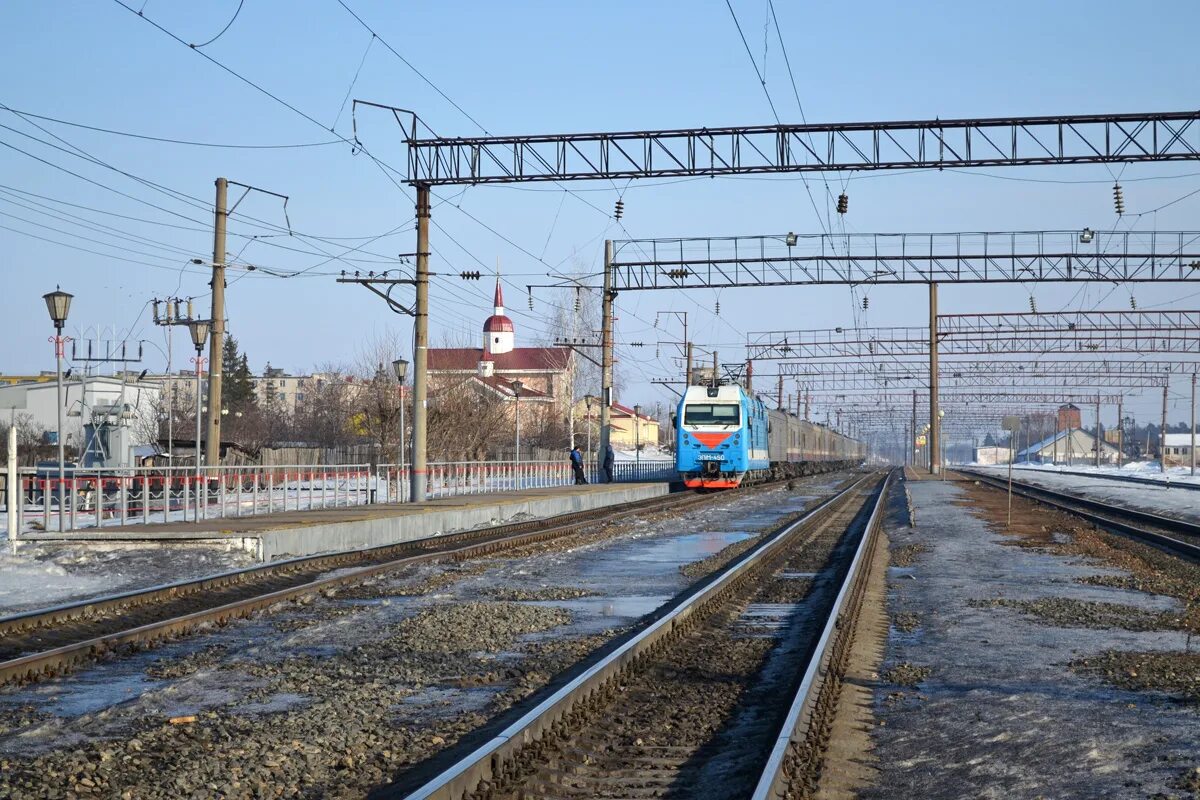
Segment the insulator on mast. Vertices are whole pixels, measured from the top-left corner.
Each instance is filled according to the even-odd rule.
[[[848,211],[848,195],[844,192],[839,195],[837,201],[837,205],[836,209],[839,214],[846,214]]]
[[[528,295],[527,297],[528,307],[531,312],[534,308],[534,305],[532,297],[532,293],[531,288],[527,288]]]
[[[159,300],[156,298],[152,300],[153,316],[153,320],[156,325],[160,322],[159,309]]]
[[[1029,298],[1029,305],[1031,313],[1037,313],[1036,299],[1031,295]]]
[[[580,287],[575,287],[574,307],[574,311],[578,313],[581,309],[581,291]]]
[[[715,315],[719,316],[720,314],[720,302],[718,299],[715,303]]]
[[[1114,206],[1117,215],[1123,215],[1125,212],[1125,208],[1122,187],[1118,184],[1114,184],[1113,191]]]
[[[615,201],[614,212],[614,218],[618,221],[622,219],[623,215],[624,208],[623,199],[619,198]]]
[[[1136,311],[1137,305],[1136,298],[1132,295],[1130,295],[1130,308]]]
[[[863,296],[861,305],[863,310],[869,310],[869,297]]]

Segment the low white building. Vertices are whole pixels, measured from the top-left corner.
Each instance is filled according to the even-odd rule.
[[[1023,449],[1017,456],[1017,462],[1035,463],[1074,464],[1086,465],[1095,463],[1096,455],[1096,437],[1078,428],[1061,431],[1050,437]],[[1105,465],[1114,465],[1118,463],[1118,452],[1116,448],[1101,441],[1100,464]]]
[[[116,459],[126,466],[134,461],[133,448],[156,441],[161,383],[157,381],[129,381],[107,376],[70,377],[64,384],[64,443],[71,451],[104,449],[106,460]],[[27,415],[33,425],[47,432],[47,442],[53,442],[57,431],[57,385],[54,380],[0,385],[0,414],[7,420],[18,415]],[[123,432],[112,438],[112,446],[100,442],[94,432],[97,427],[120,427]],[[90,425],[94,434],[85,439],[84,431]],[[109,452],[114,446],[121,452]]]
[[[1192,433],[1167,433],[1163,445],[1165,449],[1163,456],[1168,466],[1188,466],[1191,462]],[[1196,433],[1196,440],[1200,445],[1200,433]],[[1197,460],[1200,462],[1200,455]]]
[[[974,448],[973,457],[974,464],[985,465],[1005,465],[1009,463],[1011,456],[1010,448],[990,445]]]

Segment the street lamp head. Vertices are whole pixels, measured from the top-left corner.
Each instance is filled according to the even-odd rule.
[[[398,381],[402,384],[405,383],[407,375],[409,363],[405,358],[397,358],[392,363],[393,368]]]
[[[57,330],[61,332],[67,319],[73,295],[62,291],[56,285],[56,291],[43,295],[50,316]]]
[[[1080,243],[1090,243],[1094,237],[1094,231],[1086,226],[1079,235],[1079,239]]]
[[[209,333],[210,323],[206,320],[194,320],[188,326],[192,341],[198,353],[202,351],[206,343]]]
[[[793,232],[787,232],[785,239],[786,245],[789,247],[794,247],[797,243],[797,235]]]
[[[521,392],[525,387],[523,382],[519,379],[512,382],[511,386],[515,397],[519,397]]]

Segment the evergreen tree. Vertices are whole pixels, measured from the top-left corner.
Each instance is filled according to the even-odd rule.
[[[224,342],[222,356],[223,379],[222,384],[222,407],[234,411],[244,411],[256,405],[256,397],[251,373],[246,355],[239,353],[237,342],[232,336],[227,336]]]

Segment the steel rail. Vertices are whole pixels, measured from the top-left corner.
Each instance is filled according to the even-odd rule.
[[[883,509],[895,474],[894,469],[885,480],[819,639],[782,724],[752,797],[756,800],[774,800],[787,796],[790,777],[786,769],[787,756],[803,746],[808,738],[815,734],[812,724],[816,717],[818,699],[828,684],[829,677],[834,674],[834,658],[839,640],[853,636],[853,625],[845,623],[857,614],[865,591],[867,570],[864,566],[872,556],[876,547]]]
[[[1200,491],[1200,483],[1190,483],[1182,481],[1160,480],[1153,478],[1130,475],[1120,475],[1099,473],[1083,472],[1072,470],[1038,470],[1047,474],[1071,475],[1079,477],[1100,479],[1118,482],[1124,482],[1144,485],[1157,486],[1161,488],[1176,488],[1194,491]]]
[[[444,544],[542,530],[553,532],[564,526],[573,526],[604,518],[618,518],[623,515],[645,511],[663,503],[664,496],[623,504],[618,512],[611,506],[566,513],[549,517],[363,548],[286,559],[202,577],[164,584],[0,617],[0,637],[140,605],[178,598],[251,580],[305,570],[337,568],[414,549],[427,550],[440,547]],[[672,494],[665,497],[676,502],[686,502],[686,494]]]
[[[1200,540],[1200,525],[1179,519],[1113,505],[1014,480],[1012,485],[1014,494],[1075,515],[1111,532],[1143,542],[1200,563],[1200,546],[1145,527],[1149,526],[1175,533],[1182,533]],[[973,470],[957,469],[960,473],[971,476],[995,488],[1006,490],[1007,480]]]
[[[407,795],[407,800],[460,800],[496,777],[505,775],[525,747],[543,738],[580,703],[587,700],[683,626],[707,604],[735,585],[751,569],[785,545],[793,534],[829,514],[875,478],[878,473],[865,476],[831,497],[827,498],[799,519],[787,525],[748,551],[689,595],[677,600],[674,606],[494,735],[490,739]]]
[[[204,623],[223,623],[247,616],[273,604],[363,580],[376,575],[420,563],[462,559],[565,536],[590,523],[615,520],[636,514],[690,506],[713,498],[709,496],[682,494],[667,495],[670,502],[663,503],[661,498],[652,498],[612,512],[612,507],[562,515],[543,520],[525,522],[361,550],[288,560],[282,573],[318,569],[324,571],[348,561],[361,561],[390,552],[409,553],[383,562],[212,607],[123,630],[111,632],[0,662],[0,685],[12,681],[31,681],[55,675],[130,642],[148,643],[189,631]],[[226,586],[246,581],[246,574],[263,575],[280,563],[120,595],[5,618],[9,631],[24,631],[52,625],[45,620],[70,621],[86,617],[85,611],[109,613],[133,605],[150,604],[192,595],[207,587]]]

